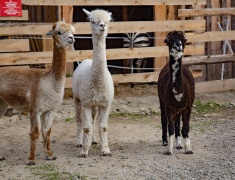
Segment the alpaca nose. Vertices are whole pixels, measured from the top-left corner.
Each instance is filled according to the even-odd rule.
[[[74,37],[70,37],[72,36],[68,37],[68,40],[70,43],[74,43],[75,39],[74,41]]]
[[[99,25],[104,28],[105,26],[106,25],[102,23],[102,24]]]

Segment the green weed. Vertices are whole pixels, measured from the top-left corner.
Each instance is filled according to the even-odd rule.
[[[68,172],[64,171],[62,171],[60,172],[56,166],[51,164],[43,164],[45,165],[29,167],[32,174],[39,177],[39,179],[52,180],[65,180],[63,179],[70,180],[77,179],[82,180],[86,180],[89,178],[85,176],[82,176],[79,174],[74,175]]]
[[[74,118],[68,117],[65,119],[65,122],[73,122],[74,120]]]
[[[195,99],[194,104],[193,108],[194,107],[196,111],[196,114],[202,114],[218,110],[218,109],[226,107],[224,106],[226,105],[221,105],[217,103],[213,102],[210,102],[204,103],[200,100],[196,100]]]

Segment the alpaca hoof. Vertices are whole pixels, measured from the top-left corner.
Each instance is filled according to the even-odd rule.
[[[0,161],[6,160],[6,158],[1,156],[0,157]]]
[[[188,150],[184,153],[187,154],[193,154],[193,151],[192,150]]]
[[[162,146],[167,146],[168,144],[168,142],[164,142],[163,141]]]
[[[47,156],[46,159],[47,160],[56,160],[58,158],[55,156],[51,157]]]
[[[81,144],[77,144],[77,147],[82,147],[84,145]]]
[[[88,156],[89,155],[85,153],[81,153],[80,156],[84,158],[87,158]]]
[[[30,166],[35,165],[35,162],[33,161],[31,161],[26,165]]]
[[[178,146],[177,145],[176,149],[180,150],[184,148],[182,146]]]
[[[105,156],[110,156],[111,158],[112,154],[111,152],[102,152],[102,155]]]
[[[94,145],[98,144],[97,141],[92,141],[92,145]]]
[[[172,153],[167,151],[168,152],[164,152],[164,155],[172,155]]]

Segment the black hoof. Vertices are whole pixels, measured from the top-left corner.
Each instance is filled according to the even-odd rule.
[[[163,142],[162,145],[163,146],[167,146],[169,144],[167,142]]]
[[[172,153],[170,152],[164,152],[164,155],[172,155]]]
[[[0,157],[0,161],[6,160],[6,158],[4,157]]]
[[[184,147],[181,146],[177,146],[176,149],[180,150]]]
[[[51,157],[46,157],[46,160],[56,160],[58,158],[55,156]]]
[[[27,165],[31,166],[36,164],[35,163],[34,161],[30,161]]]
[[[189,150],[184,153],[186,154],[193,154],[193,151]]]
[[[92,145],[94,145],[98,144],[97,141],[92,141]]]
[[[103,152],[102,155],[103,156],[109,157],[107,156],[112,157],[112,153],[111,152],[107,153]]]
[[[88,157],[88,154],[81,154],[81,157],[86,158]]]
[[[82,144],[77,144],[77,147],[82,147]]]

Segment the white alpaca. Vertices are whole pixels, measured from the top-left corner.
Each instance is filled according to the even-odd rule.
[[[95,121],[96,117],[98,117],[99,125],[99,132],[101,140],[101,151],[104,156],[112,155],[111,154],[108,144],[107,132],[108,126],[108,118],[111,104],[113,99],[114,93],[114,89],[112,77],[107,67],[106,52],[106,38],[108,31],[108,26],[111,19],[111,13],[103,10],[95,10],[91,12],[83,9],[91,23],[92,34],[93,48],[93,61],[90,59],[85,60],[78,66],[73,75],[73,93],[75,106],[75,110],[77,126],[77,134],[78,138],[77,145],[82,147],[81,156],[86,157],[88,156],[88,152],[92,142],[92,135],[93,137],[93,141],[96,142],[94,130],[93,126]]]
[[[9,106],[10,106],[19,111],[30,111],[30,141],[31,139],[29,161],[28,165],[34,165],[35,163],[36,144],[39,137],[40,128],[42,128],[42,133],[44,144],[44,153],[47,159],[52,160],[56,159],[51,150],[50,145],[50,136],[54,112],[56,111],[63,99],[66,68],[66,52],[65,48],[74,43],[74,37],[72,33],[75,30],[73,26],[64,22],[58,22],[53,25],[53,29],[46,34],[52,35],[54,40],[53,59],[51,70],[39,69],[30,69],[8,68],[1,68],[0,79],[0,118],[3,116]]]

